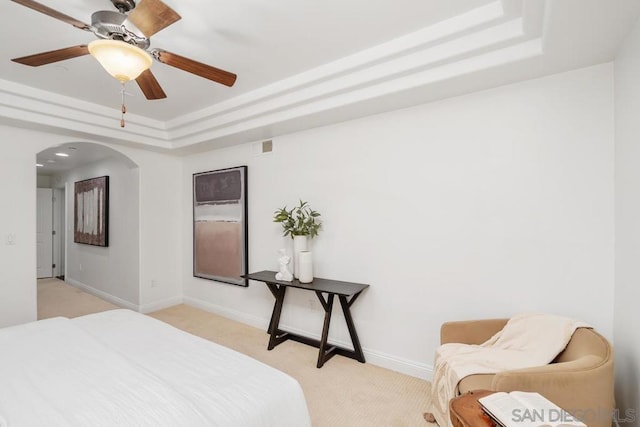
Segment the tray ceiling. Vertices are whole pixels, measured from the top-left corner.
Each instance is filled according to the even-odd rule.
[[[61,133],[69,136],[185,153],[263,138],[425,102],[612,60],[619,46],[638,16],[640,1],[618,0],[615,8],[603,0],[455,0],[340,1],[282,0],[271,2],[252,0],[231,1],[163,0],[183,16],[181,20],[152,37],[152,47],[159,47],[238,74],[237,84],[231,89],[156,62],[152,69],[168,96],[166,100],[146,101],[135,83],[127,85],[128,124],[124,130],[119,128],[120,85],[89,56],[34,68],[12,63],[11,58],[93,41],[93,35],[9,1],[0,3],[0,13],[5,19],[0,35],[7,42],[0,44],[0,122]],[[95,10],[113,10],[109,0],[39,0],[44,4],[87,23]]]

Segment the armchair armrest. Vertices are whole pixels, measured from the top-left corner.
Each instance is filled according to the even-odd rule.
[[[443,323],[441,327],[441,344],[449,343],[480,344],[486,341],[503,328],[509,319],[484,319],[482,320],[459,321]]]
[[[492,382],[491,390],[508,392],[516,390],[538,392],[559,406],[585,422],[589,427],[610,427],[612,414],[615,406],[613,388],[613,359],[603,360],[599,357],[594,355],[587,355],[578,359],[567,362],[555,363],[539,367],[501,372],[496,374]]]

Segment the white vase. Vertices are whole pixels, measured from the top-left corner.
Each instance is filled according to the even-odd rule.
[[[299,274],[299,279],[300,283],[311,283],[313,280],[313,266],[312,251],[301,251],[298,256]]]
[[[308,251],[308,237],[305,235],[293,235],[293,247],[294,269],[294,276],[297,280],[299,277],[299,260],[298,258],[301,251]]]

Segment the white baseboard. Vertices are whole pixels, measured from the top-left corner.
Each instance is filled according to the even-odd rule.
[[[368,363],[418,378],[431,381],[433,374],[433,367],[429,365],[409,360],[364,347],[363,352]],[[256,316],[219,306],[215,304],[195,298],[184,296],[183,303],[251,326],[266,330],[270,320]],[[290,332],[310,337],[319,340],[321,335],[317,332],[311,332],[299,329],[293,326],[282,324],[281,328]],[[331,340],[331,342],[337,345],[348,348],[352,348],[351,343],[338,340]]]
[[[183,302],[183,298],[180,296],[176,296],[162,300],[156,301],[151,303],[145,304],[139,306],[139,312],[146,314],[184,303]]]
[[[136,311],[139,311],[139,306],[135,304],[105,292],[94,288],[81,282],[71,278],[65,276],[65,282],[71,285],[91,294],[114,304],[118,306]]]
[[[71,285],[114,304],[120,307],[130,309],[145,314],[149,313],[183,303],[183,299],[181,296],[177,296],[142,305],[135,304],[100,290],[71,278],[66,277],[65,282]]]
[[[191,297],[184,296],[183,299],[184,304],[210,312],[232,320],[252,326],[257,328],[266,330],[268,326],[269,320],[245,313],[223,307],[206,301]]]
[[[425,380],[431,381],[433,374],[433,370],[432,366],[427,365],[405,359],[382,352],[367,348],[363,346],[363,352],[368,363]],[[320,340],[320,333],[303,330],[290,325],[282,324],[281,328],[290,332]],[[351,349],[354,347],[350,341],[330,339],[329,341],[334,344],[342,347]]]
[[[369,350],[365,349],[364,351],[367,361],[375,365],[408,375],[429,381],[432,381],[433,377],[433,366],[413,361],[373,350]]]

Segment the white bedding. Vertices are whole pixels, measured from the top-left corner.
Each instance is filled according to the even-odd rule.
[[[114,310],[73,319],[56,318],[8,328],[0,329],[0,426],[18,427],[45,426],[245,426],[250,427],[287,426],[296,427],[311,426],[303,391],[295,380],[283,373],[235,351],[183,332],[155,319],[127,310]]]

